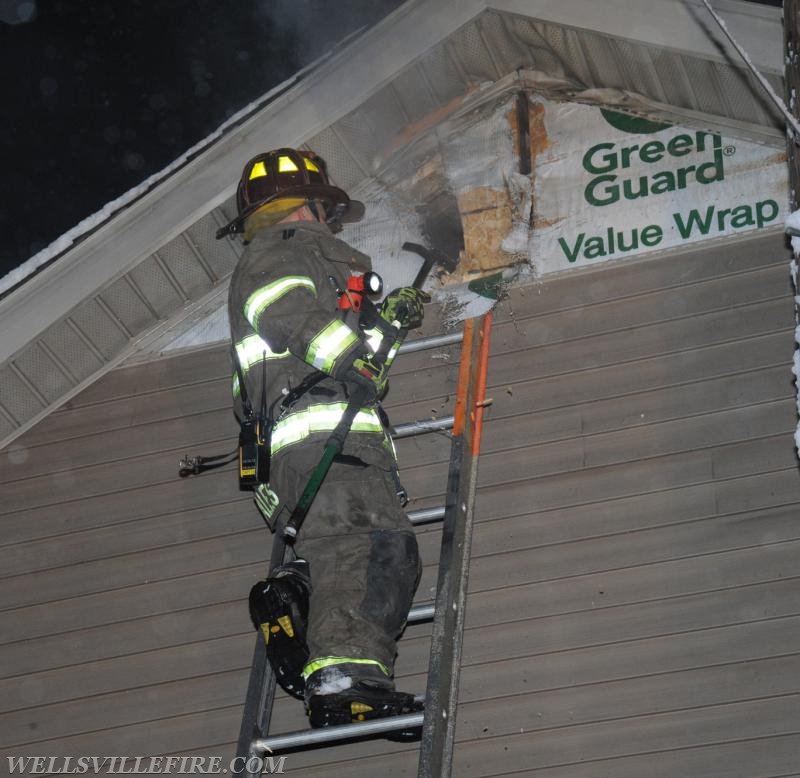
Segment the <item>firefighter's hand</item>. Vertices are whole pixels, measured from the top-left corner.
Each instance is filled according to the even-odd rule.
[[[374,359],[374,355],[367,353],[354,359],[351,364],[336,377],[344,383],[351,391],[357,387],[367,388],[367,402],[371,402],[381,397],[385,390],[388,378],[388,369],[386,365]]]
[[[382,318],[394,326],[407,330],[419,327],[422,323],[424,315],[424,303],[430,302],[430,296],[415,287],[401,287],[389,293],[383,302],[380,313]]]

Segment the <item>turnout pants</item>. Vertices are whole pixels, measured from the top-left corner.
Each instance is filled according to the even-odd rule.
[[[403,628],[419,579],[421,568],[416,539],[411,523],[399,504],[390,472],[352,457],[345,457],[343,461],[335,460],[315,499],[295,542],[296,554],[309,562],[311,585],[308,630],[309,663],[327,657],[344,657],[377,660],[392,670],[396,653],[396,640]],[[271,486],[290,510],[297,502],[322,452],[321,446],[299,444],[272,460]]]

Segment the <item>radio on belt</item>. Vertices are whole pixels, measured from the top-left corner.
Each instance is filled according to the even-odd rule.
[[[260,483],[267,483],[269,479],[269,453],[266,442],[262,433],[262,423],[256,416],[243,420],[240,426],[239,441],[239,485],[242,490],[254,489]]]

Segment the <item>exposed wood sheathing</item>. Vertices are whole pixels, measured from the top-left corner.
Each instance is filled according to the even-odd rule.
[[[494,401],[486,416],[472,560],[454,775],[463,778],[516,774],[550,778],[795,775],[800,759],[800,587],[798,579],[800,480],[791,442],[796,417],[789,367],[794,322],[782,238],[776,233],[737,243],[516,288],[495,314],[487,393]],[[219,348],[113,371],[2,452],[0,523],[0,641],[0,762],[18,755],[187,754],[232,757],[254,634],[246,616],[245,596],[268,554],[268,535],[229,471],[186,482],[176,478],[177,459],[186,451],[221,451],[232,443],[227,353]],[[403,356],[392,379],[392,418],[398,422],[451,412],[457,357],[454,349]],[[288,756],[286,775],[414,776],[416,746],[373,741]],[[419,507],[441,501],[450,443],[439,434],[399,442],[404,480]],[[402,640],[398,671],[402,688],[423,690],[429,628],[416,625]],[[439,535],[433,526],[418,529],[425,567],[418,600],[431,597]],[[300,705],[281,697],[274,714],[284,730],[304,726]]]
[[[499,142],[493,149],[480,148],[473,151],[484,153],[484,166],[498,168],[497,183],[491,186],[475,186],[458,192],[457,199],[464,237],[464,248],[459,265],[459,275],[468,278],[511,267],[517,262],[529,262],[527,240],[535,205],[531,200],[531,193],[536,172],[536,158],[549,144],[544,121],[544,107],[539,103],[530,101],[526,93],[521,91],[507,108],[502,111],[502,117],[510,140],[508,156]],[[519,111],[527,111],[527,116],[521,115]],[[459,180],[455,177],[456,189]]]
[[[459,265],[460,272],[467,274],[474,272],[480,273],[508,266],[510,257],[500,249],[502,240],[512,229],[512,203],[507,191],[488,187],[479,187],[460,194],[457,199],[464,233],[465,250]]]
[[[503,239],[510,233],[515,220],[519,219],[509,187],[509,178],[516,173],[519,161],[515,159],[516,139],[515,133],[516,121],[513,108],[509,111],[508,100],[514,105],[513,98],[506,97],[504,104],[482,106],[480,110],[463,120],[457,130],[441,138],[447,182],[455,193],[464,237],[464,249],[460,257],[458,272],[463,278],[509,266],[513,258],[502,248]]]

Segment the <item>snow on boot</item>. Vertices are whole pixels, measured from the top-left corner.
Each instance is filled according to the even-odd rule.
[[[346,691],[329,695],[312,695],[307,704],[307,710],[311,726],[315,728],[354,723],[404,714],[422,710],[422,704],[417,702],[414,695],[370,686],[368,682],[360,682]]]
[[[303,559],[291,563],[277,570],[273,576],[254,585],[250,591],[249,602],[250,614],[256,628],[261,630],[266,644],[266,654],[279,685],[290,695],[299,699],[304,699],[304,683],[302,671],[309,657],[306,639],[306,632],[309,602],[309,579],[307,574],[308,566]]]
[[[395,691],[392,680],[379,670],[369,665],[343,663],[322,668],[312,673],[306,680],[306,707],[311,726],[316,728],[354,723],[403,714],[421,710],[423,705],[416,701],[414,695]]]

